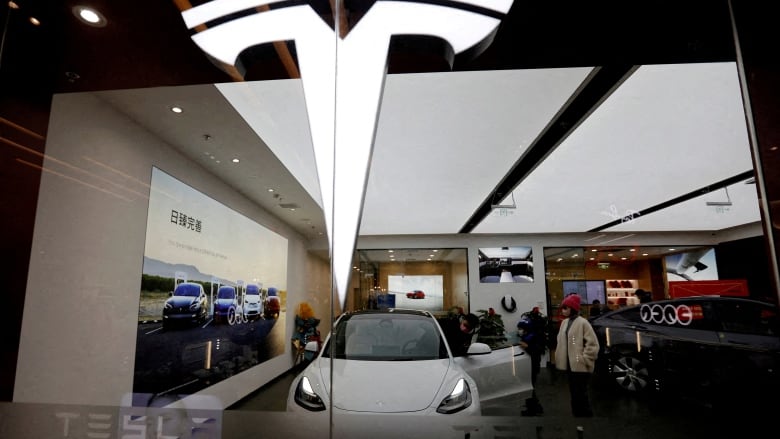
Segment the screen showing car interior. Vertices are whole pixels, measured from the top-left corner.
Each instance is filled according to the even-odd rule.
[[[264,315],[262,299],[268,294],[246,294],[254,288],[275,288],[283,298],[286,290],[288,240],[157,168],[152,168],[145,248],[140,293],[133,390],[133,405],[143,405],[150,395],[175,393],[181,395],[194,393],[283,353],[284,349],[284,313]]]
[[[508,247],[479,248],[478,254],[479,276],[481,283],[528,283],[533,282],[534,278],[533,273],[533,266],[532,247],[528,246],[520,246]]]

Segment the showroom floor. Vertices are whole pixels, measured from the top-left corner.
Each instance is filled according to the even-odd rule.
[[[653,438],[676,439],[736,437],[742,438],[765,437],[769,423],[767,417],[756,415],[718,416],[710,409],[696,402],[683,400],[665,401],[660,404],[650,404],[641,398],[616,392],[594,379],[591,386],[591,400],[595,416],[591,418],[573,418],[570,411],[568,387],[565,375],[551,368],[542,368],[537,384],[537,392],[544,409],[544,415],[535,417],[520,417],[524,400],[502,401],[501,405],[483,406],[483,415],[494,423],[493,434],[486,437],[537,439],[570,438],[574,439],[628,437],[635,439]],[[289,373],[278,378],[231,407],[227,411],[285,411],[287,392],[295,374]],[[742,403],[735,400],[735,409]]]

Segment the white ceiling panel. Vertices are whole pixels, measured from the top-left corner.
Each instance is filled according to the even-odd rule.
[[[612,232],[633,231],[655,231],[659,232],[682,231],[700,231],[704,230],[717,231],[760,221],[759,203],[755,184],[748,184],[742,182],[717,190],[656,212],[631,218],[617,225],[603,230]]]
[[[640,67],[534,171],[512,192],[517,209],[497,209],[473,230],[477,233],[529,233],[586,231],[611,222],[616,214],[643,210],[753,169],[736,67],[734,63],[654,65]],[[722,215],[716,220],[698,217],[702,212],[682,212],[683,206],[676,213],[656,212],[651,217],[657,230],[678,230],[674,225],[678,218],[686,218],[688,226],[701,231],[724,224],[758,221],[755,210],[731,216],[732,222]]]
[[[361,235],[388,234],[424,234],[457,233],[467,220],[588,74],[591,68],[558,69],[393,75],[387,76],[369,176],[360,231]]]
[[[217,88],[245,121],[251,127],[321,208],[322,204],[307,114],[301,80],[288,80],[263,81],[217,84]]]

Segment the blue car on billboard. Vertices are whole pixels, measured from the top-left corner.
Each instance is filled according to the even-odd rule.
[[[229,322],[235,319],[235,314],[238,307],[238,300],[236,291],[236,287],[224,285],[218,288],[218,290],[214,305],[214,313],[213,318],[216,323],[225,322]]]
[[[163,310],[163,328],[168,328],[177,323],[200,323],[205,321],[208,316],[208,300],[204,289],[202,285],[190,282],[184,282],[177,285],[170,297],[166,300]]]

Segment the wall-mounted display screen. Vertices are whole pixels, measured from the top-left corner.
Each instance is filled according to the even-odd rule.
[[[481,283],[529,283],[534,281],[533,270],[533,262],[532,247],[528,246],[479,248],[478,254],[479,276]]]
[[[664,258],[667,276],[667,281],[680,281],[719,280],[714,248],[707,247],[701,249],[669,255]]]
[[[577,294],[580,296],[582,304],[591,304],[595,298],[602,304],[607,303],[606,298],[606,284],[604,280],[563,280],[562,282],[564,298],[570,294]]]
[[[288,243],[286,239],[158,169],[152,168],[144,259],[140,295],[133,389],[134,395],[133,405],[147,405],[149,396],[164,393],[191,394],[283,353],[285,349],[285,309]]]

